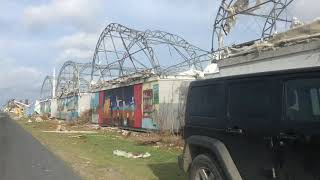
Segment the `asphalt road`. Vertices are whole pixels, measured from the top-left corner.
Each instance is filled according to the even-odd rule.
[[[80,178],[75,175],[70,168],[66,167],[63,161],[56,157],[27,132],[21,127],[12,120],[6,115],[0,112],[0,180],[79,180]]]

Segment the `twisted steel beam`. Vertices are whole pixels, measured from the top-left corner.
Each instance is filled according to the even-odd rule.
[[[40,95],[40,100],[43,100],[52,99],[53,94],[52,90],[53,91],[52,77],[50,76],[46,76],[44,80],[43,81],[41,88]]]
[[[203,70],[204,66],[204,55],[209,53],[189,43],[179,36],[162,31],[154,31],[148,30],[144,31],[140,31],[121,25],[122,24],[111,23],[103,30],[96,45],[92,63],[91,80],[98,84],[102,84],[116,78],[127,77],[134,74],[140,74],[147,73],[155,76],[175,74],[179,72],[184,71],[188,68],[192,67],[198,70]],[[170,61],[164,58],[162,56],[167,55],[171,56],[175,52],[176,57]],[[168,48],[164,51],[159,50],[161,45]],[[168,61],[172,64],[167,66]],[[209,59],[207,55],[207,63]],[[99,77],[96,80],[95,77]]]
[[[57,96],[60,97],[72,95],[77,95],[77,94],[90,91],[90,80],[89,80],[91,76],[90,71],[91,73],[91,63],[78,63],[71,61],[66,61],[63,65],[60,70],[57,78],[56,93]]]

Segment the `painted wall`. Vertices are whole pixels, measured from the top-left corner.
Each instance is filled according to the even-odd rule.
[[[78,108],[78,96],[72,96],[63,98],[57,100],[57,118],[62,119],[69,121],[77,119],[79,117]]]
[[[156,117],[156,113],[157,115],[159,111],[159,86],[158,81],[150,81],[152,82],[147,82],[143,84],[142,97],[143,100],[142,105],[142,110],[143,114],[142,121],[142,128],[149,129],[160,129],[159,125],[160,125],[159,119]]]
[[[142,84],[137,84],[137,85],[118,88],[103,91],[99,92],[99,105],[97,109],[98,113],[98,123],[102,125],[121,126],[128,127],[141,128],[141,123],[142,111],[141,107],[142,103],[141,97],[142,91]],[[96,112],[92,114],[95,116]]]
[[[174,132],[178,131],[184,123],[185,106],[190,80],[182,80],[176,79],[172,80],[168,79],[163,79],[161,80],[156,80],[135,85],[111,89],[94,93],[91,97],[92,121],[94,123],[98,123],[103,126],[117,126],[148,129],[157,130],[168,130]]]
[[[40,115],[44,115],[49,116],[51,115],[51,100],[46,100],[48,101],[41,101],[40,104]]]

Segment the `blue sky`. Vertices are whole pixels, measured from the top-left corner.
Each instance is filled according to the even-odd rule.
[[[39,96],[41,84],[45,76],[51,74],[54,67],[59,70],[65,60],[76,60],[82,62],[90,62],[92,58],[94,48],[101,32],[106,25],[112,22],[119,23],[140,30],[150,29],[154,30],[158,29],[180,35],[193,44],[207,50],[211,49],[211,29],[217,8],[221,1],[215,0],[0,0],[0,105],[10,98],[25,98],[34,99]],[[319,10],[320,4],[318,0],[296,0],[297,2],[292,6],[290,11],[296,16],[304,20],[309,20],[319,16]]]

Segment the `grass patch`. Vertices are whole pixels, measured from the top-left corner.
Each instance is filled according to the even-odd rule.
[[[149,146],[138,145],[138,144],[119,135],[119,134],[111,132],[100,132],[97,134],[82,135],[78,136],[74,134],[66,134],[44,133],[43,130],[54,130],[56,127],[56,123],[51,121],[27,123],[26,121],[22,120],[17,122],[30,132],[43,144],[47,146],[53,152],[68,163],[74,170],[77,173],[85,179],[91,180],[114,179],[132,179],[147,180],[151,179],[172,180],[186,179],[185,175],[178,169],[177,156],[182,152],[174,149],[168,150],[156,148]],[[114,156],[112,152],[117,149],[132,152],[149,152],[152,157],[145,159],[128,159],[121,157]]]

